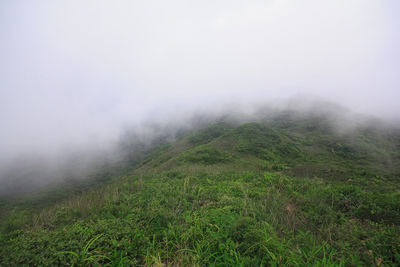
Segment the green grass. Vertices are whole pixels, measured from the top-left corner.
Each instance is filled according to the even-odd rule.
[[[106,259],[110,261],[111,260],[107,257],[100,254],[91,255],[90,251],[89,250],[90,248],[96,240],[100,238],[103,234],[100,234],[90,239],[81,251],[77,252],[71,251],[62,251],[58,253],[63,254],[68,254],[73,256],[74,262],[71,266],[74,266],[75,264],[82,265],[88,265],[94,263],[98,259]]]
[[[195,164],[210,165],[220,163],[230,163],[234,161],[234,157],[230,154],[225,151],[212,146],[206,145],[202,145],[197,147],[182,154],[181,159],[182,162],[187,162]]]
[[[252,122],[237,126],[218,124],[184,137],[167,147],[153,148],[156,153],[148,153],[141,163],[120,173],[120,178],[55,201],[44,209],[30,209],[28,205],[11,207],[2,223],[0,257],[0,266],[56,265],[103,266],[176,266],[182,265],[245,266],[398,266],[400,262],[400,204],[399,167],[392,158],[398,156],[395,138],[359,132],[356,139],[320,132],[320,128],[289,123],[276,125]]]
[[[397,196],[388,194],[375,197],[359,187],[335,184],[319,179],[312,180],[288,177],[282,174],[268,173],[261,174],[249,173],[227,176],[187,176],[181,173],[172,178],[168,173],[152,177],[127,177],[115,184],[105,187],[102,192],[85,195],[80,201],[89,201],[100,193],[104,196],[103,202],[86,209],[79,209],[72,203],[64,203],[55,209],[34,229],[30,228],[11,232],[3,243],[1,257],[4,264],[11,265],[32,264],[53,265],[78,262],[85,263],[85,259],[95,260],[102,264],[111,264],[113,255],[119,255],[127,262],[137,265],[169,264],[226,265],[245,265],[276,264],[284,266],[303,265],[331,265],[367,263],[382,258],[384,263],[394,265],[400,252],[398,236],[400,230],[398,204],[392,202]],[[376,206],[377,203],[393,203],[376,214],[378,220],[371,219],[371,213],[363,214],[363,206]],[[102,258],[90,258],[84,245],[91,244],[96,255],[102,255]],[[104,235],[95,242],[87,242],[92,236]],[[69,250],[74,255],[61,255],[57,252]]]

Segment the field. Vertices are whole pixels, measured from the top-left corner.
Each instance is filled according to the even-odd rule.
[[[44,265],[107,266],[266,266],[400,266],[400,135],[398,131],[360,127],[348,133],[335,133],[323,119],[295,119],[275,117],[253,122],[235,123],[222,121],[184,135],[172,143],[154,146],[135,162],[125,162],[97,172],[93,179],[18,198],[2,198],[2,208],[0,266]]]

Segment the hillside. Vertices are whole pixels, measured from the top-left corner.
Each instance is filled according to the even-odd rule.
[[[96,176],[108,178],[101,182],[94,182],[73,194],[64,193],[62,197],[47,201],[46,206],[34,207],[29,205],[30,197],[21,204],[3,199],[5,213],[1,225],[0,266],[38,265],[119,266],[143,265],[172,266],[186,265],[249,266],[344,266],[377,265],[399,266],[400,260],[400,130],[383,125],[379,127],[362,124],[341,130],[328,116],[297,116],[292,112],[280,112],[270,116],[263,116],[253,120],[244,119],[234,120],[228,116],[188,133],[184,132],[174,142],[166,139],[138,149],[119,165],[110,166],[100,171]],[[53,194],[53,189],[41,194],[40,201]]]

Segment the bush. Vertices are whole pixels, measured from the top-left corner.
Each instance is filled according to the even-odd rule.
[[[233,159],[232,155],[222,150],[209,146],[201,146],[184,154],[182,160],[186,162],[194,163],[198,164],[209,165],[219,163],[223,163],[232,161]]]

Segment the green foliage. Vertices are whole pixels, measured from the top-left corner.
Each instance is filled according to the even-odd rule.
[[[237,128],[235,134],[238,140],[237,139],[236,151],[252,154],[261,159],[276,161],[276,160],[283,161],[286,157],[290,158],[295,157],[300,153],[295,143],[291,142],[282,134],[266,126],[259,123],[247,123]]]
[[[95,205],[84,215],[77,216],[68,205],[61,209],[64,220],[52,219],[53,227],[43,225],[38,228],[14,231],[8,234],[0,251],[1,265],[30,265],[99,264],[108,266],[173,264],[192,265],[219,265],[326,266],[363,265],[375,262],[380,257],[385,264],[394,265],[399,263],[398,255],[400,251],[397,240],[400,227],[393,219],[400,215],[398,202],[392,202],[398,195],[374,195],[358,186],[343,186],[340,182],[333,183],[318,179],[293,178],[282,174],[268,172],[261,175],[250,171],[244,174],[187,176],[182,173],[165,173],[146,178],[134,176],[122,180],[104,189],[103,194],[106,201],[101,205]],[[361,216],[357,211],[364,205],[384,205],[391,202],[393,206],[381,220],[372,220],[367,216]],[[60,216],[60,209],[55,209],[55,217]],[[83,201],[90,201],[93,196],[88,195]],[[59,251],[70,251],[60,255]]]
[[[29,207],[27,203],[11,208],[1,223],[0,266],[57,266],[70,264],[96,266],[204,266],[208,265],[223,266],[400,266],[400,188],[398,182],[399,165],[392,162],[385,165],[379,160],[375,162],[371,159],[379,155],[383,158],[396,155],[383,137],[362,133],[351,142],[335,135],[330,135],[317,121],[309,125],[290,122],[270,124],[249,123],[236,127],[219,124],[212,126],[180,140],[170,147],[165,146],[147,153],[141,164],[118,170],[116,178],[82,193],[75,193],[69,198],[57,198],[44,209]],[[113,172],[105,170],[104,177],[110,177]],[[367,146],[372,152],[365,152]]]
[[[228,153],[215,147],[207,145],[201,145],[203,146],[199,146],[192,150],[186,152],[182,155],[182,159],[183,161],[193,163],[207,165],[219,163],[230,162],[234,160],[234,158]]]
[[[70,251],[62,251],[58,253],[63,254],[68,254],[72,256],[73,256],[73,262],[71,266],[73,266],[76,264],[80,266],[89,266],[94,263],[96,263],[97,258],[98,259],[103,258],[107,259],[108,258],[104,256],[99,254],[91,255],[90,251],[89,250],[90,248],[96,240],[100,238],[103,234],[99,234],[88,241],[86,245],[82,248],[82,250],[78,252]]]
[[[24,226],[29,217],[26,211],[22,210],[13,209],[8,215],[6,218],[4,218],[1,224],[0,232],[11,232],[15,230],[17,230]]]
[[[228,132],[231,128],[228,124],[221,122],[212,125],[202,130],[196,132],[189,137],[189,142],[192,144],[196,144],[196,145],[200,144],[204,144],[208,143],[214,139],[219,137]]]

